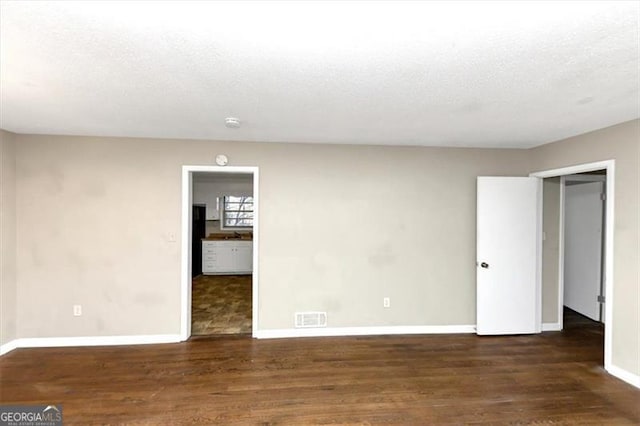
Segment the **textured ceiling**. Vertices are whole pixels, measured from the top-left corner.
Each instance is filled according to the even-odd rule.
[[[268,141],[483,147],[530,147],[640,117],[639,2],[430,2],[426,3],[268,2],[2,2],[0,6],[0,127],[13,132],[29,133]],[[225,128],[224,117],[237,117],[243,122],[240,129]]]

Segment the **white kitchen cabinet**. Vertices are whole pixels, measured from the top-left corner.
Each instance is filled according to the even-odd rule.
[[[194,185],[192,202],[196,205],[205,205],[206,209],[205,220],[219,220],[220,218],[219,203],[218,198],[213,190],[209,185],[200,184],[198,185]]]
[[[236,265],[239,270],[244,271],[252,272],[253,260],[253,247],[252,242],[248,241],[239,241],[235,248],[235,255]]]
[[[226,240],[215,241],[202,240],[203,274],[207,275],[242,274],[252,274],[253,246],[252,241]]]
[[[218,197],[206,196],[202,197],[198,197],[197,200],[194,196],[193,204],[202,205],[204,204],[206,207],[205,220],[219,220],[220,218],[219,204],[217,198]]]
[[[209,199],[206,203],[206,220],[219,220],[220,218],[220,214],[219,205],[217,197],[213,197],[213,199]]]

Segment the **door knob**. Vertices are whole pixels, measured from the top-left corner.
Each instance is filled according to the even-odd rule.
[[[485,262],[483,262],[479,265],[483,268],[487,269],[489,268],[489,264]]]

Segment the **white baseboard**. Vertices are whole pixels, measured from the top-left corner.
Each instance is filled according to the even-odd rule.
[[[114,336],[95,336],[73,337],[57,337],[35,338],[22,338],[16,339],[0,347],[0,356],[16,348],[32,348],[55,347],[92,346],[136,345],[141,344],[151,344],[174,343],[182,341],[179,334],[169,334],[165,335],[136,335]]]
[[[17,338],[13,340],[8,342],[3,345],[0,345],[0,356],[1,356],[17,348]]]
[[[543,323],[542,326],[542,331],[562,331],[562,327],[559,322],[558,324],[557,322],[555,323]]]
[[[605,368],[608,373],[625,382],[640,389],[640,375],[635,374],[614,365],[609,366]]]
[[[346,327],[324,328],[273,329],[269,330],[258,330],[254,333],[253,337],[260,339],[279,338],[310,337],[323,337],[377,335],[427,334],[446,334],[475,333],[476,329],[475,325],[446,325],[442,326],[388,326],[366,327]]]

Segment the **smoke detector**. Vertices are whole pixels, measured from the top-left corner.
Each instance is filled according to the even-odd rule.
[[[225,126],[229,128],[239,128],[240,126],[240,120],[237,118],[231,117],[227,117],[225,120]]]

